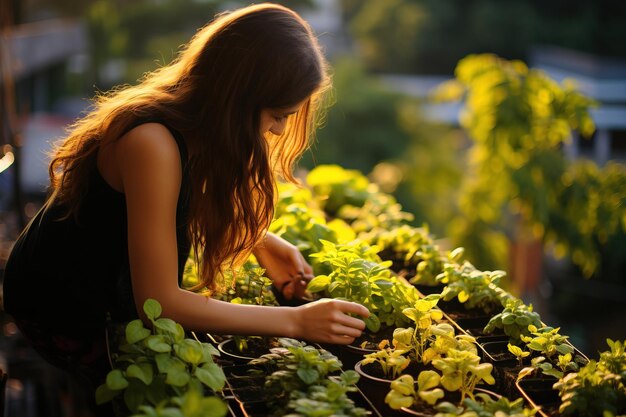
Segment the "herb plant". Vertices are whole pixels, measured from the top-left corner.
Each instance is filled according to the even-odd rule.
[[[464,350],[450,349],[445,357],[433,360],[432,364],[437,369],[442,372],[440,383],[447,391],[460,391],[461,395],[461,401],[467,397],[474,398],[474,390],[476,385],[481,381],[491,385],[495,384],[495,379],[491,374],[493,367],[490,363],[480,363],[480,358],[476,353],[469,350]]]
[[[408,408],[423,401],[427,404],[433,405],[444,396],[444,391],[439,387],[440,383],[440,376],[435,371],[429,370],[424,370],[419,373],[416,382],[411,375],[406,374],[401,376],[393,381],[390,386],[390,390],[385,398],[385,402],[393,409]]]
[[[525,407],[523,398],[518,398],[514,402],[505,397],[501,397],[496,400],[484,393],[477,393],[474,399],[470,398],[466,398],[460,406],[448,402],[444,402],[437,404],[436,408],[439,412],[434,417],[455,417],[459,416],[468,417],[531,417],[535,415],[536,411]]]
[[[293,339],[281,338],[280,343],[286,349],[280,353],[271,353],[250,362],[255,365],[261,365],[274,370],[265,380],[265,391],[269,398],[273,398],[271,405],[272,411],[272,416],[298,415],[316,417],[331,416],[347,416],[362,417],[368,414],[366,410],[355,406],[354,402],[347,397],[347,393],[356,390],[356,384],[359,378],[355,371],[341,372],[341,362],[333,355],[325,350],[314,347]]]
[[[521,344],[521,336],[529,336],[530,332],[527,326],[532,325],[538,328],[542,326],[541,320],[539,314],[533,310],[532,305],[527,306],[519,299],[510,299],[505,302],[505,307],[503,311],[493,316],[484,328],[484,333],[488,334],[492,333],[495,329],[503,329],[504,333],[509,337],[510,342],[517,344]]]
[[[446,285],[441,294],[441,298],[447,302],[455,298],[464,305],[466,309],[479,309],[486,313],[490,313],[501,306],[501,291],[499,291],[499,282],[507,274],[503,271],[479,271],[467,261],[461,264],[449,263],[445,265],[444,272],[437,276],[437,280]]]
[[[381,258],[393,261],[392,268],[397,272],[405,270],[410,283],[433,286],[437,285],[436,276],[442,272],[446,262],[456,262],[462,256],[463,248],[458,248],[446,255],[435,242],[433,237],[429,233],[427,225],[420,228],[402,225],[396,228],[388,229],[377,228],[358,237],[379,248]]]
[[[406,308],[411,307],[419,297],[415,288],[405,284],[392,274],[388,267],[390,262],[380,262],[375,249],[363,244],[335,244],[323,240],[323,252],[311,255],[327,266],[331,272],[327,275],[319,275],[309,282],[307,290],[313,293],[321,293],[326,297],[343,299],[360,303],[370,310],[370,315],[365,321],[368,330],[375,333],[380,329],[381,325],[398,327],[408,322],[407,317],[401,312]]]
[[[508,343],[507,347],[509,352],[515,356],[518,360],[520,368],[522,365],[523,367],[523,359],[529,356],[531,352],[525,351],[518,346]]]
[[[559,412],[563,415],[575,415],[583,417],[588,417],[600,415],[609,416],[626,415],[626,342],[615,341],[607,339],[610,350],[601,353],[599,359],[590,361],[577,372],[570,373],[557,382],[553,387],[559,391],[561,402]]]
[[[105,383],[99,386],[96,391],[96,402],[100,404],[110,401],[122,394],[126,408],[132,412],[138,412],[140,406],[148,406],[143,409],[146,413],[151,407],[161,407],[165,404],[182,407],[195,394],[185,397],[186,392],[193,390],[202,397],[221,391],[225,383],[225,376],[220,366],[213,361],[213,356],[220,354],[212,345],[187,338],[182,327],[170,319],[160,317],[162,310],[157,300],[149,299],[144,304],[143,309],[152,326],[152,330],[145,328],[142,321],[138,319],[128,323],[125,329],[125,343],[120,348],[120,354],[114,354],[114,369],[108,373]],[[169,399],[174,397],[180,397],[175,401]],[[216,400],[206,400],[212,403],[220,401]],[[225,411],[225,407],[219,409]]]
[[[404,350],[388,347],[389,341],[384,339],[379,345],[379,349],[377,351],[364,355],[364,358],[360,361],[361,365],[364,365],[372,363],[377,363],[381,366],[382,371],[386,378],[393,379],[397,378],[404,369],[410,364],[411,360],[403,354],[407,352]]]

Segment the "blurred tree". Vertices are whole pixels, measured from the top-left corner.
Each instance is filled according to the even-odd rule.
[[[540,71],[529,69],[521,62],[503,60],[493,55],[485,54],[463,58],[456,69],[457,80],[443,85],[439,90],[440,97],[464,97],[465,107],[461,121],[473,142],[468,170],[464,178],[460,206],[462,214],[452,224],[451,233],[468,251],[468,258],[485,268],[501,268],[506,264],[507,242],[539,241],[552,248],[557,256],[569,255],[588,277],[600,266],[601,253],[609,240],[626,231],[626,170],[623,165],[609,163],[602,170],[590,161],[568,162],[560,148],[569,139],[573,129],[589,137],[595,128],[588,111],[593,102],[577,92],[572,84],[559,85]]]
[[[409,99],[399,94],[391,92],[376,79],[366,74],[358,61],[353,59],[339,59],[334,65],[334,104],[327,113],[324,127],[317,132],[317,140],[310,151],[306,153],[300,165],[306,169],[318,164],[334,163],[350,169],[357,169],[367,174],[380,161],[398,158],[403,154],[411,135],[401,127],[398,117],[398,110],[402,103]]]
[[[626,36],[626,3],[612,0],[600,0],[592,2],[581,0],[572,1],[558,0],[547,2],[536,0],[511,0],[506,2],[495,0],[392,0],[383,2],[376,0],[343,0],[343,14],[355,39],[357,49],[362,55],[369,70],[389,72],[452,73],[457,61],[468,54],[490,52],[506,58],[526,59],[531,45],[541,43],[567,47],[597,54],[626,57],[626,45],[623,41]]]

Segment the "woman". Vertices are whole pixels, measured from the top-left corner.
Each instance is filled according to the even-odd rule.
[[[7,263],[4,286],[6,311],[12,314],[23,333],[50,362],[76,371],[96,386],[107,370],[103,337],[108,317],[121,322],[141,316],[144,301],[151,297],[162,303],[163,315],[180,323],[188,330],[221,334],[276,335],[329,343],[350,343],[361,334],[365,323],[352,315],[366,317],[369,313],[362,305],[336,300],[321,300],[295,308],[227,304],[180,288],[183,267],[191,248],[199,260],[203,286],[214,289],[221,270],[240,265],[252,252],[287,298],[301,295],[312,270],[294,246],[266,231],[272,218],[277,176],[295,182],[290,170],[307,147],[317,111],[329,83],[325,61],[310,28],[296,13],[282,6],[263,3],[219,16],[196,34],[174,62],[147,75],[138,86],[125,87],[98,97],[92,111],[73,125],[66,140],[56,149],[50,165],[51,196],[18,240]]]

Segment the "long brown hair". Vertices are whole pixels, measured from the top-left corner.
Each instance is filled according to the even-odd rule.
[[[116,140],[141,118],[157,117],[183,134],[189,153],[188,164],[190,183],[189,231],[196,258],[200,260],[201,287],[214,288],[216,276],[225,268],[241,263],[263,236],[273,217],[277,175],[295,183],[292,170],[295,163],[307,148],[325,93],[330,85],[326,62],[308,24],[290,9],[275,4],[260,4],[221,14],[196,34],[172,63],[145,75],[138,85],[122,87],[97,97],[92,111],[72,126],[69,135],[55,151],[49,168],[52,194],[47,204],[61,204],[67,207],[67,215],[76,217],[88,187],[89,174],[96,166],[96,156],[101,143]],[[264,137],[260,132],[260,113],[262,109],[294,106],[304,100],[304,104],[299,112],[289,117],[285,131],[278,137]]]

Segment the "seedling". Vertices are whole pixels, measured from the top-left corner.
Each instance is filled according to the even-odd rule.
[[[440,376],[434,371],[430,370],[420,371],[417,380],[417,390],[416,387],[416,382],[411,375],[402,375],[391,383],[389,392],[385,398],[385,402],[393,409],[407,408],[419,403],[422,401],[431,405],[435,404],[438,400],[444,396],[444,391],[438,387],[440,384]]]

